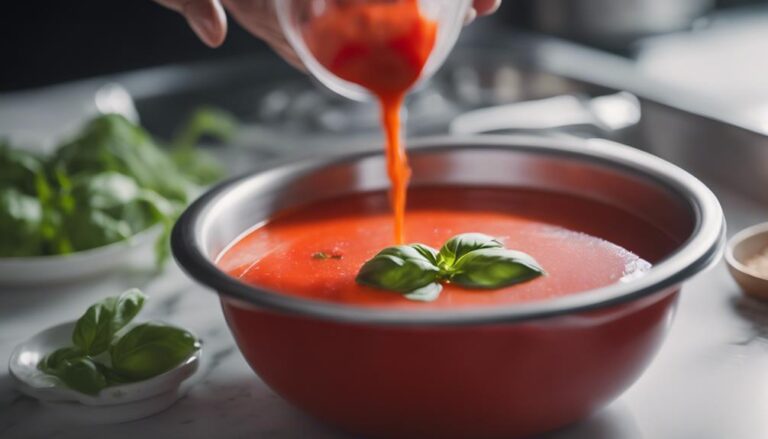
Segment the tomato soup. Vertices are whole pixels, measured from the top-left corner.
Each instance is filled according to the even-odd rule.
[[[395,242],[403,243],[405,239],[404,220],[407,188],[410,172],[401,137],[400,113],[406,93],[418,79],[435,43],[437,23],[422,15],[417,0],[401,0],[397,2],[327,2],[322,11],[302,29],[309,49],[322,65],[337,76],[366,88],[377,97],[381,105],[382,121],[387,141],[387,168],[392,187],[390,192],[392,209],[395,217],[393,234]]]
[[[220,256],[218,265],[231,275],[255,286],[291,295],[358,306],[423,309],[497,305],[550,299],[625,281],[641,275],[679,244],[662,232],[635,216],[609,205],[569,195],[530,190],[491,188],[434,187],[411,189],[405,227],[409,242],[418,242],[438,248],[450,237],[464,232],[481,232],[497,238],[508,248],[527,252],[542,265],[547,274],[528,282],[495,290],[470,290],[447,283],[437,301],[427,303],[410,301],[400,294],[361,286],[354,281],[362,264],[391,243],[392,226],[386,193],[367,193],[326,200],[281,213],[271,220],[249,232]]]

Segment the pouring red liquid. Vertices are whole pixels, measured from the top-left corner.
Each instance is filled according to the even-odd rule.
[[[387,142],[386,150],[388,175],[391,181],[390,199],[394,216],[394,240],[399,244],[404,242],[404,219],[407,187],[411,173],[402,141],[400,115],[405,95],[418,79],[435,44],[437,23],[421,14],[417,0],[403,0],[396,2],[352,3],[330,2],[326,10],[308,23],[303,30],[309,49],[323,66],[339,77],[362,86],[376,96],[381,106],[382,120]]]

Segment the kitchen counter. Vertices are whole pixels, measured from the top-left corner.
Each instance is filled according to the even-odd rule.
[[[15,345],[43,328],[78,317],[93,301],[138,285],[151,296],[140,318],[158,319],[191,328],[205,341],[200,371],[191,379],[187,394],[168,410],[146,419],[117,425],[78,425],[56,417],[49,409],[15,391],[6,371],[0,373],[0,438],[205,438],[218,437],[339,438],[348,437],[302,414],[269,390],[249,368],[238,351],[224,321],[216,296],[189,281],[174,265],[156,279],[145,273],[130,273],[74,284],[38,289],[0,289],[0,361],[6,361]],[[743,297],[722,263],[685,284],[666,343],[642,377],[615,402],[577,425],[543,436],[548,439],[755,439],[768,437],[768,305]],[[644,114],[635,144],[685,166],[712,186],[724,205],[730,234],[746,226],[767,220],[766,207],[752,200],[765,198],[765,138],[742,128],[723,128],[714,116],[693,119],[667,107],[676,95],[655,84],[634,81],[636,73],[625,61],[589,53],[577,48],[548,43],[536,46],[536,57],[517,56],[515,60],[536,60],[549,70],[564,71],[568,76],[653,98],[664,105],[643,100]],[[70,109],[94,112],[94,95],[106,81],[123,84],[136,100],[144,123],[151,127],[173,127],[173,122],[152,115],[178,115],[193,103],[226,94],[216,88],[192,96],[186,89],[173,96],[168,91],[180,83],[191,90],[204,80],[231,87],[230,94],[252,104],[253,93],[244,93],[241,82],[232,80],[231,73],[260,84],[255,62],[250,71],[238,63],[217,76],[201,68],[172,68],[83,82],[78,84],[7,95],[0,99],[0,133],[10,134],[15,142],[44,144],[76,127],[83,115]],[[522,76],[509,69],[501,69],[516,87],[545,88],[554,95],[581,91],[554,77]],[[243,143],[261,142],[283,150],[290,146],[307,146],[297,140],[268,137],[269,131],[250,129]],[[246,168],[252,165],[241,157],[259,160],[270,155],[253,148],[234,151],[238,163]],[[716,105],[688,98],[677,100],[696,110],[718,109]],[[536,92],[514,97],[525,99],[538,98]],[[738,195],[749,191],[751,199]]]
[[[236,348],[222,316],[216,296],[187,280],[174,265],[158,279],[136,273],[55,288],[2,290],[0,294],[0,357],[5,361],[16,344],[44,327],[77,317],[90,303],[105,295],[114,294],[130,286],[141,285],[151,298],[140,318],[156,318],[188,327],[200,335],[204,342],[204,357],[201,367],[186,395],[168,410],[146,419],[117,425],[77,425],[56,416],[36,401],[17,393],[7,372],[0,374],[0,438],[69,438],[108,437],[112,438],[161,437],[207,438],[218,437],[348,438],[293,408],[270,390],[249,368]],[[656,359],[635,385],[614,403],[579,424],[545,436],[549,439],[587,438],[591,439],[768,438],[768,423],[764,422],[768,399],[768,305],[744,298],[721,264],[686,284],[668,337]],[[764,209],[733,193],[715,189],[724,205],[732,231],[764,219]]]

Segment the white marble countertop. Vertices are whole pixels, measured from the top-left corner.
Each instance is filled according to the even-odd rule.
[[[59,419],[36,401],[17,393],[7,372],[0,373],[0,438],[90,438],[180,437],[191,438],[229,437],[332,438],[345,436],[297,411],[269,390],[249,368],[236,348],[224,321],[216,296],[191,282],[174,266],[154,280],[142,274],[125,275],[49,289],[0,289],[0,359],[6,361],[15,344],[45,327],[78,316],[90,303],[105,295],[114,294],[130,286],[142,285],[151,298],[142,317],[160,319],[189,327],[204,339],[204,362],[189,393],[168,410],[147,419],[116,425],[75,425],[65,419]],[[768,305],[743,298],[722,263],[686,284],[672,328],[660,353],[639,381],[614,403],[583,422],[545,437],[549,439],[583,438],[596,439],[707,439],[712,438],[747,439],[768,438]],[[731,231],[762,220],[766,210],[734,195],[717,190],[726,209]]]
[[[192,283],[173,265],[162,276],[154,279],[140,273],[118,275],[82,283],[39,289],[0,288],[0,361],[6,362],[14,346],[41,329],[77,317],[93,301],[138,285],[152,297],[141,315],[189,327],[205,340],[202,367],[186,396],[166,411],[146,419],[117,425],[78,425],[56,417],[49,409],[15,391],[6,368],[0,366],[0,438],[109,438],[164,437],[206,438],[216,437],[335,438],[346,437],[298,411],[270,391],[249,368],[235,346],[223,318],[216,295]],[[743,298],[722,264],[685,284],[673,326],[659,354],[638,382],[614,403],[579,424],[545,436],[549,439],[756,439],[768,437],[768,305]],[[730,232],[768,219],[765,206],[759,206],[726,191],[716,190],[725,208]],[[17,115],[16,119],[0,117],[5,130],[23,118],[17,106],[0,106],[0,115]],[[74,91],[90,99],[95,83],[83,92]],[[27,111],[36,109],[34,98]],[[39,94],[50,97],[51,89]]]

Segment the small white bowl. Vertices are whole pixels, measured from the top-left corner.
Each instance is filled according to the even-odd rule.
[[[154,250],[154,243],[162,232],[162,226],[156,225],[122,241],[91,249],[64,255],[60,255],[29,257],[0,257],[0,285],[15,286],[45,285],[82,279],[130,266],[152,267],[155,263]]]
[[[747,266],[746,261],[768,248],[768,222],[755,225],[742,230],[731,238],[728,242],[725,257],[730,273],[734,279],[746,294],[762,300],[768,300],[768,278],[762,276]]]
[[[193,375],[198,369],[202,349],[198,350],[184,362],[173,369],[155,377],[142,381],[109,387],[102,390],[96,395],[87,395],[65,387],[55,378],[38,371],[37,365],[45,355],[61,347],[71,345],[71,335],[75,325],[73,321],[54,326],[43,331],[17,346],[11,354],[9,361],[9,372],[21,392],[39,400],[70,420],[83,423],[114,423],[130,421],[148,416],[163,410],[173,404],[181,395],[179,389],[183,381]]]

